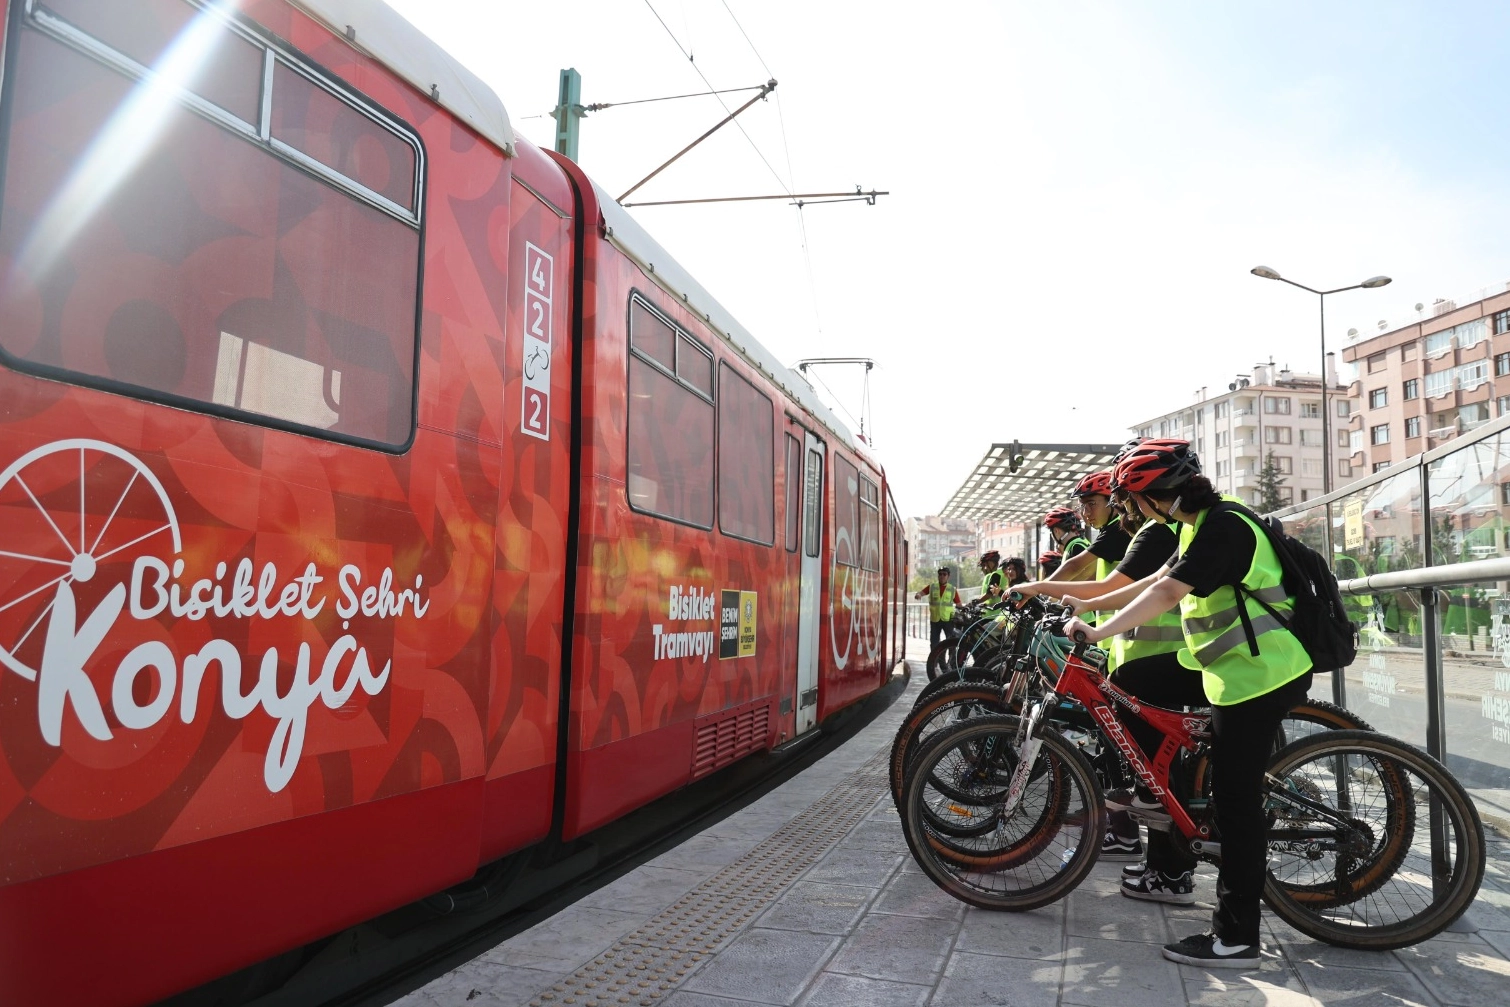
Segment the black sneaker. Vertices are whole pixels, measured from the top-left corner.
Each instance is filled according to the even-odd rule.
[[[1180,905],[1194,904],[1193,875],[1190,871],[1174,877],[1167,876],[1155,870],[1148,870],[1136,879],[1124,879],[1121,886],[1121,893],[1126,897],[1146,901]]]
[[[1137,861],[1142,859],[1144,854],[1143,845],[1140,838],[1136,835],[1128,839],[1121,838],[1111,829],[1105,833],[1099,856],[1101,860],[1115,862]]]
[[[1136,880],[1140,878],[1149,870],[1148,865],[1146,860],[1140,860],[1139,862],[1125,866],[1121,869],[1121,875],[1124,880]]]
[[[1208,968],[1256,968],[1261,964],[1260,945],[1225,946],[1214,934],[1200,934],[1163,946],[1163,956],[1167,959],[1179,963]]]

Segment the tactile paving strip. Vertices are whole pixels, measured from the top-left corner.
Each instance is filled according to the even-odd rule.
[[[571,975],[539,994],[530,1006],[616,1007],[627,1004],[652,1005],[670,994],[706,958],[726,944],[863,819],[886,789],[888,746],[883,746],[872,758],[758,846],[687,893],[682,898]]]

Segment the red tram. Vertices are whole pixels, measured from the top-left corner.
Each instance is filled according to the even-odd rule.
[[[905,577],[901,528],[877,459],[577,167],[516,137],[493,92],[381,3],[350,0],[9,0],[3,40],[0,272],[0,1004],[140,1004],[208,980],[470,878],[481,865],[547,839],[570,840],[742,757],[789,741],[880,686],[900,654],[903,627],[889,607]]]

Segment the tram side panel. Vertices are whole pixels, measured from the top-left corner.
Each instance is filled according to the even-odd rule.
[[[238,30],[188,5],[97,4],[79,10],[71,27],[13,10],[5,57],[6,151],[0,257],[9,278],[0,300],[0,401],[6,402],[0,463],[1,582],[13,593],[0,614],[0,1002],[143,1003],[316,938],[470,876],[483,838],[484,783],[537,769],[550,727],[550,676],[539,668],[504,676],[489,666],[503,622],[525,613],[525,641],[535,641],[551,584],[493,591],[500,492],[514,517],[555,507],[561,474],[518,450],[508,462],[533,478],[515,486],[501,446],[517,429],[519,401],[503,383],[510,185],[504,156],[328,30],[278,2],[243,5],[271,33]],[[198,15],[216,72],[196,81],[218,112],[158,103],[149,144],[118,127],[144,111],[129,65],[153,60]],[[247,138],[266,82],[276,129],[321,166],[301,168]],[[546,710],[534,745],[497,744],[536,709]],[[522,789],[521,817],[542,820],[548,794]],[[489,714],[491,694],[506,684],[511,700]],[[492,853],[524,837],[494,834]],[[556,546],[537,537],[528,549],[548,556]]]
[[[829,514],[820,666],[819,719],[824,718],[875,690],[879,685],[882,666],[882,554],[880,501],[881,471],[864,456],[840,446],[830,449],[828,505]]]
[[[785,712],[781,700],[792,695],[796,669],[783,660],[786,627],[795,619],[797,595],[790,555],[784,548],[777,453],[781,397],[722,340],[607,241],[588,228],[583,356],[583,479],[565,834],[575,836],[773,742]]]

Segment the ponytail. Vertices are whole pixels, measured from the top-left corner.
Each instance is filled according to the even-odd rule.
[[[1193,514],[1203,511],[1223,501],[1208,478],[1202,475],[1197,475],[1188,480],[1185,484],[1177,489],[1167,490],[1149,491],[1146,495],[1157,501],[1167,509],[1177,505],[1183,513]]]

